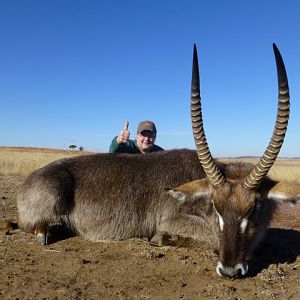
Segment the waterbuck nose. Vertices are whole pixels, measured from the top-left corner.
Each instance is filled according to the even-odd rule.
[[[247,273],[248,269],[248,265],[247,262],[237,264],[237,265],[233,267],[225,266],[219,261],[216,268],[216,271],[219,276],[235,277],[239,277],[243,276]]]

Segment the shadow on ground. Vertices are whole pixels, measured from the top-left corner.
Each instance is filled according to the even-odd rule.
[[[73,237],[76,235],[73,231],[69,230],[66,226],[62,225],[55,225],[51,227],[50,231],[50,235],[49,239],[48,244],[53,244],[59,241],[68,239]]]
[[[275,228],[269,228],[266,236],[262,244],[256,251],[253,258],[250,262],[248,277],[252,277],[255,276],[263,270],[268,268],[272,264],[287,263],[291,263],[295,262],[297,258],[300,254],[300,232],[295,230],[291,230]]]

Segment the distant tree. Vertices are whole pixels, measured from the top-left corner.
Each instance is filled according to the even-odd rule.
[[[76,147],[77,149],[77,146],[73,144],[71,144],[70,146],[69,144],[69,149],[74,150]]]
[[[82,147],[81,145],[78,149],[80,150],[78,151],[83,151],[84,149],[83,145]]]

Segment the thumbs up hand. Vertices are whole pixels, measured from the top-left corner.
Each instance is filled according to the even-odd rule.
[[[128,130],[129,124],[129,123],[130,122],[126,121],[124,126],[123,128],[120,132],[117,138],[117,143],[120,144],[126,143],[129,140],[130,136],[130,131]]]

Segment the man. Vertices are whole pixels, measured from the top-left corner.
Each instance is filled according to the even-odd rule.
[[[154,122],[150,121],[143,121],[139,123],[135,140],[130,140],[130,133],[128,129],[129,123],[127,120],[125,124],[119,135],[112,140],[109,150],[110,153],[130,153],[134,154],[141,153],[145,154],[146,153],[160,151],[165,150],[155,144],[156,135],[157,131]]]

